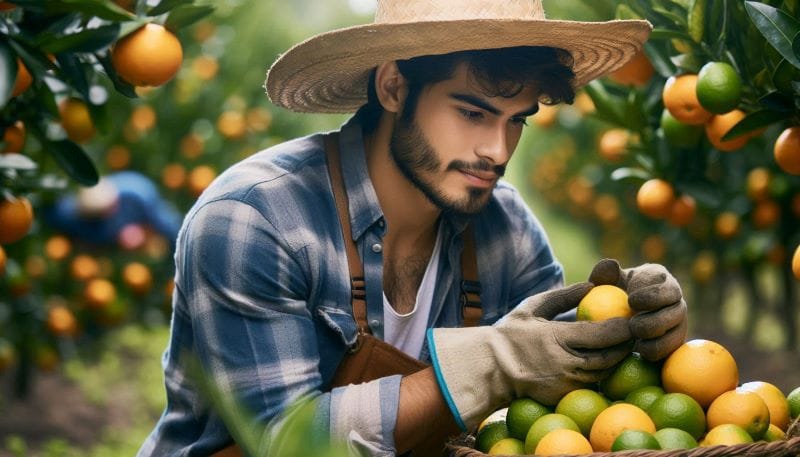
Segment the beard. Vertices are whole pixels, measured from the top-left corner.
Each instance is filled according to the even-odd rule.
[[[390,153],[393,160],[403,175],[437,207],[443,212],[463,216],[476,214],[486,206],[491,195],[492,189],[469,187],[466,194],[462,197],[448,197],[441,186],[437,184],[435,173],[441,170],[441,158],[427,140],[416,122],[415,116],[410,116],[410,120],[402,115],[395,125],[390,142]],[[471,170],[486,171],[493,171],[499,178],[505,174],[505,165],[493,165],[488,161],[484,159],[471,163],[459,160],[454,160],[447,165],[445,171],[467,171]]]

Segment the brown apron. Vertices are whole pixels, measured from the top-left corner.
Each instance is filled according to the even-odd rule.
[[[366,382],[392,375],[410,375],[429,366],[372,335],[367,320],[365,281],[359,253],[352,237],[349,219],[348,199],[341,171],[341,165],[337,134],[333,133],[325,136],[325,147],[328,159],[328,168],[346,248],[346,253],[351,281],[351,301],[353,314],[358,326],[358,336],[356,342],[348,351],[338,366],[330,384],[330,389],[338,387]],[[465,232],[461,261],[462,276],[461,295],[463,326],[477,326],[482,314],[480,298],[480,283],[478,279],[474,237],[471,226],[468,226]],[[443,455],[445,442],[424,442],[411,451],[413,457]],[[244,455],[238,445],[233,444],[211,456],[213,457],[240,457]]]

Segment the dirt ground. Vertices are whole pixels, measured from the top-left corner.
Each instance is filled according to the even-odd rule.
[[[58,373],[38,376],[28,400],[14,399],[12,393],[12,372],[0,376],[0,453],[0,457],[11,456],[3,451],[5,438],[10,435],[22,436],[31,448],[50,439],[59,438],[81,447],[89,447],[100,439],[100,431],[108,426],[123,427],[127,425],[129,405],[137,401],[135,393],[122,387],[108,405],[99,406],[91,403],[74,384]],[[760,380],[771,382],[787,393],[800,385],[800,353],[781,351],[761,351],[733,337],[719,334],[702,336],[721,343],[731,351],[739,364],[741,382]]]

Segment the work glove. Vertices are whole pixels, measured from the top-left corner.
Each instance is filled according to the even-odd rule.
[[[588,386],[606,377],[609,369],[621,361],[632,350],[632,336],[626,319],[612,319],[601,322],[575,322],[551,321],[556,315],[575,307],[594,285],[585,282],[563,288],[541,293],[528,298],[492,326],[461,328],[437,328],[428,330],[428,342],[436,375],[441,391],[457,422],[463,430],[470,430],[490,412],[518,397],[529,396],[545,404],[554,405],[566,392]]]
[[[595,265],[588,280],[595,285],[605,284],[618,286],[627,292],[629,305],[636,314],[629,321],[631,332],[636,340],[634,350],[640,353],[645,359],[653,361],[665,358],[685,341],[688,329],[687,314],[687,306],[678,282],[661,264],[644,264],[635,268],[622,269],[616,260],[604,259]]]

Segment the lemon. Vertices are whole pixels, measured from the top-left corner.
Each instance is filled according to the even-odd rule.
[[[556,405],[555,412],[566,416],[574,420],[580,429],[581,433],[588,436],[595,418],[605,409],[609,406],[609,402],[604,396],[597,392],[589,389],[579,389],[568,393]]]
[[[651,449],[660,450],[661,448],[659,443],[651,433],[645,431],[632,429],[628,429],[621,432],[614,441],[610,450],[613,452],[624,450],[647,449]]]
[[[578,425],[570,418],[562,414],[552,413],[543,416],[536,420],[530,428],[525,440],[525,452],[528,454],[533,454],[542,438],[550,432],[554,430],[563,429],[571,430],[580,433]]]
[[[738,106],[741,99],[742,91],[742,82],[736,71],[730,64],[723,62],[709,62],[702,67],[698,74],[696,90],[697,99],[703,107],[711,113],[722,114],[729,112]]]
[[[498,441],[491,447],[487,453],[489,455],[524,455],[524,443],[520,440],[513,438],[505,438]]]
[[[576,312],[576,317],[578,320],[599,321],[617,317],[629,317],[633,315],[633,311],[628,304],[626,292],[620,288],[610,285],[600,285],[594,287],[590,291],[579,303]]]
[[[720,424],[710,430],[700,444],[699,446],[730,445],[753,443],[753,438],[741,427],[734,424]]]
[[[766,431],[763,436],[762,439],[768,442],[777,441],[782,440],[786,438],[784,431],[774,424],[771,423]]]

